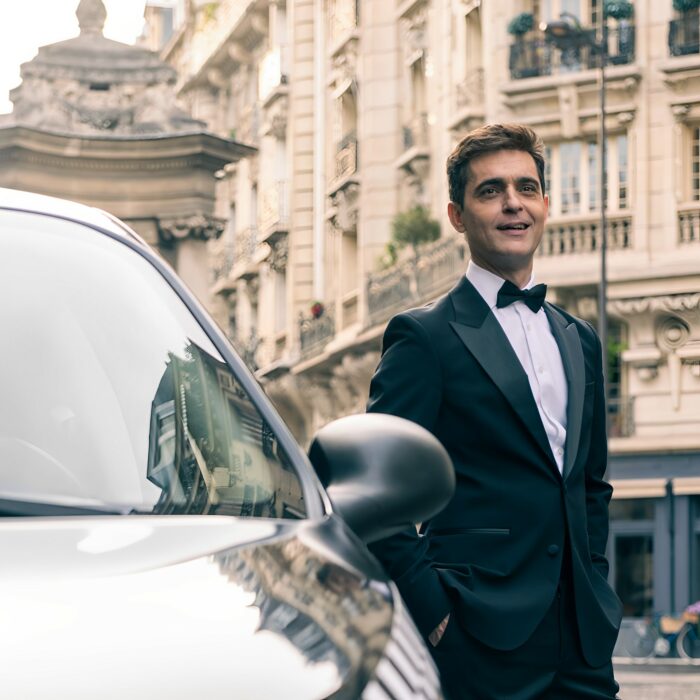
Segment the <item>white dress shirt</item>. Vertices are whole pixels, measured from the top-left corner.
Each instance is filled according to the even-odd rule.
[[[465,275],[489,306],[502,328],[522,366],[525,371],[554,457],[561,473],[563,469],[566,434],[566,416],[568,393],[566,378],[561,356],[546,315],[542,308],[535,313],[522,301],[516,301],[503,308],[497,308],[497,293],[505,280],[470,261]],[[532,276],[525,289],[529,289],[535,283]]]

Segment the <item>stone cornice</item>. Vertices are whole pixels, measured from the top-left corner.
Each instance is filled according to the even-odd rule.
[[[187,168],[204,168],[214,171],[255,153],[255,148],[215,136],[204,132],[147,138],[95,138],[55,133],[19,126],[0,128],[0,162],[24,163],[77,170],[100,171],[133,171],[138,170],[157,171]]]

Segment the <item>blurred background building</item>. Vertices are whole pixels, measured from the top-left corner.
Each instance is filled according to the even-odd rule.
[[[699,0],[283,0],[148,0],[140,57],[159,51],[161,65],[174,70],[170,85],[193,130],[213,140],[201,151],[198,181],[179,188],[157,171],[138,181],[157,188],[164,211],[187,202],[190,215],[200,213],[217,226],[206,244],[209,258],[198,257],[198,292],[254,371],[296,436],[306,444],[321,425],[339,416],[363,410],[386,322],[398,310],[426,303],[448,290],[465,270],[469,252],[447,223],[445,159],[464,132],[486,122],[510,120],[530,124],[546,141],[550,215],[536,264],[536,277],[550,285],[549,299],[596,324],[601,273],[600,67],[598,54],[586,45],[564,50],[555,48],[538,27],[567,13],[586,31],[606,24],[607,282],[610,476],[615,485],[610,542],[611,579],[631,616],[681,608],[700,597],[700,35]],[[149,238],[168,255],[168,246],[156,226]],[[25,82],[40,78],[39,63],[23,72]],[[18,88],[13,97],[16,114],[28,91]],[[105,198],[104,207],[126,217]]]

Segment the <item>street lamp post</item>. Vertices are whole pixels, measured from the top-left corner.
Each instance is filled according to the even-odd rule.
[[[608,341],[607,296],[607,191],[606,181],[607,165],[607,139],[605,119],[606,113],[606,66],[608,58],[608,31],[604,13],[600,12],[600,41],[596,41],[595,33],[581,26],[580,21],[575,15],[565,12],[560,15],[560,19],[541,24],[540,28],[544,33],[545,39],[564,53],[585,46],[597,53],[600,61],[599,84],[600,124],[598,140],[600,159],[599,184],[600,214],[600,231],[599,240],[600,262],[600,278],[598,288],[598,330],[603,352],[603,370],[606,381],[606,408],[607,406],[607,347]]]

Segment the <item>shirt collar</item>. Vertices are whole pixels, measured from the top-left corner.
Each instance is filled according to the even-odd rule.
[[[467,267],[466,276],[492,310],[496,306],[498,293],[505,280],[499,276],[481,267],[477,264],[470,260]],[[528,282],[522,289],[530,289],[534,284],[534,273]]]

